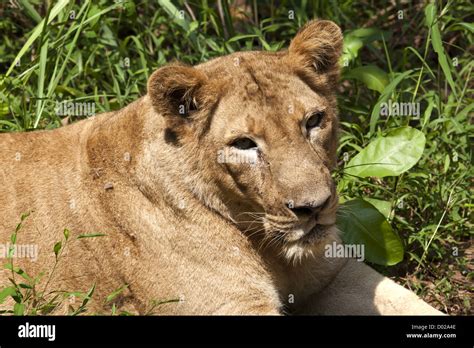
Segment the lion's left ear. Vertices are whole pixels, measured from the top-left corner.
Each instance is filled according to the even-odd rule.
[[[342,52],[343,42],[343,37],[340,27],[333,22],[325,20],[312,20],[302,27],[291,42],[289,49],[289,54],[292,60],[298,64],[308,67],[314,67],[315,71],[322,74],[334,70],[336,73],[339,69],[339,59]]]

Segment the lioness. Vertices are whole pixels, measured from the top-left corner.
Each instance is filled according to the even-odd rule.
[[[239,52],[192,67],[173,63],[159,69],[149,78],[147,94],[122,110],[107,113],[55,130],[0,135],[1,182],[0,189],[0,242],[7,243],[22,213],[31,212],[18,233],[17,244],[33,244],[39,247],[38,260],[16,258],[15,263],[32,275],[45,271],[44,284],[56,260],[51,246],[61,239],[64,228],[71,230],[70,243],[48,285],[51,290],[85,291],[96,283],[95,301],[90,304],[90,312],[108,313],[105,297],[124,284],[129,284],[118,300],[119,307],[141,313],[146,313],[150,301],[180,299],[157,307],[154,312],[162,314],[278,314],[300,313],[323,314],[434,314],[438,312],[411,293],[359,262],[324,258],[323,251],[326,244],[339,241],[335,217],[338,200],[330,173],[335,164],[338,127],[335,92],[339,71],[338,65],[343,39],[340,28],[331,21],[310,21],[295,36],[287,50],[278,52]],[[103,233],[103,237],[75,239],[79,234]],[[9,271],[1,271],[0,286],[8,283]]]

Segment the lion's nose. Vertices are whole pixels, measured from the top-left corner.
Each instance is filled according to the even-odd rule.
[[[300,219],[304,218],[308,218],[315,215],[330,201],[331,195],[327,194],[317,198],[313,200],[306,200],[302,202],[295,202],[291,200],[286,203],[286,207],[290,210]]]

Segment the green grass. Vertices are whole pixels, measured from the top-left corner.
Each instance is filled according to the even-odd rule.
[[[376,137],[398,127],[408,125],[422,131],[426,138],[426,146],[420,162],[399,177],[353,179],[340,194],[345,198],[366,197],[385,201],[390,207],[390,222],[403,241],[405,248],[405,260],[396,266],[376,268],[415,291],[439,309],[455,314],[471,314],[473,273],[470,212],[473,206],[471,197],[472,175],[471,143],[473,98],[472,69],[473,6],[470,1],[437,1],[433,6],[421,1],[395,6],[387,1],[243,1],[237,8],[234,1],[221,1],[221,13],[214,1],[168,1],[54,1],[50,7],[40,0],[17,0],[19,7],[11,7],[8,2],[0,3],[0,132],[24,131],[57,128],[65,121],[55,113],[56,102],[69,101],[94,102],[97,112],[119,109],[145,93],[147,78],[154,69],[175,59],[192,65],[233,51],[254,49],[275,50],[286,47],[298,28],[310,18],[332,19],[344,29],[346,46],[360,43],[361,48],[346,51],[346,61],[339,89],[339,102],[342,132],[339,151],[341,167]],[[381,101],[388,100],[420,103],[421,116],[380,116]],[[357,31],[362,28],[374,28],[370,33]],[[67,119],[72,123],[80,118]]]

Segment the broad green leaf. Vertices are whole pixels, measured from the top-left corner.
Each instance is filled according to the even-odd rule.
[[[413,167],[419,160],[424,150],[425,144],[425,135],[420,131],[410,127],[401,127],[391,131],[384,136],[379,137],[373,141],[359,153],[349,161],[345,169],[346,174],[362,177],[374,176],[381,178],[387,176],[397,176]]]
[[[346,202],[341,205],[337,215],[337,224],[342,233],[342,238],[345,244],[361,244],[365,246],[365,259],[373,263],[387,266],[399,263],[403,258],[404,252],[402,243],[398,235],[392,229],[390,225],[381,213],[372,205],[362,199],[356,199]]]
[[[409,70],[399,75],[386,86],[381,95],[375,104],[370,118],[370,130],[369,135],[372,135],[374,133],[377,122],[380,116],[380,110],[383,103],[387,102],[388,99],[392,94],[398,84],[413,72],[413,70]]]
[[[389,81],[388,75],[382,70],[376,66],[372,65],[367,65],[352,69],[344,73],[343,78],[350,79],[355,79],[360,81],[364,83],[368,88],[382,93],[387,85]]]
[[[442,69],[447,81],[451,88],[453,94],[456,96],[456,86],[453,80],[451,72],[451,68],[448,63],[448,59],[442,44],[442,40],[436,16],[436,5],[433,3],[431,3],[425,7],[425,23],[428,28],[431,29],[431,42],[434,50],[437,54],[439,63]]]
[[[389,219],[392,206],[391,202],[372,198],[364,197],[364,200],[368,202],[374,206],[386,219]]]

